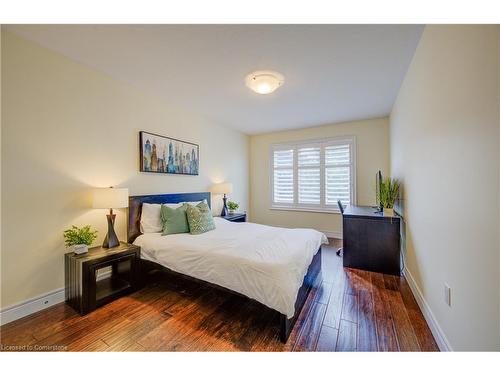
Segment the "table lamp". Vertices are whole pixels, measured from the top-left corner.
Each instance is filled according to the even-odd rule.
[[[233,187],[234,186],[230,183],[220,183],[212,186],[211,192],[214,194],[223,194],[223,206],[221,214],[221,216],[226,216],[227,214],[227,207],[226,202],[227,204],[227,199],[226,194],[228,194],[232,193]]]
[[[115,214],[113,214],[113,208],[123,208],[128,207],[128,188],[115,188],[111,187],[109,188],[105,188],[95,189],[93,195],[93,208],[109,208],[109,214],[107,215],[108,227],[108,232],[104,240],[103,245],[104,248],[111,248],[119,245],[119,241],[114,230]]]

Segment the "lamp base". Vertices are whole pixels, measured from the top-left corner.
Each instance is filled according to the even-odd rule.
[[[223,199],[223,207],[221,213],[221,217],[227,216],[228,212],[227,207],[227,199],[226,194],[224,194]]]
[[[109,214],[105,216],[107,216],[108,226],[108,232],[104,240],[102,247],[107,248],[112,248],[118,246],[120,243],[114,230],[114,223],[116,215],[114,214]]]

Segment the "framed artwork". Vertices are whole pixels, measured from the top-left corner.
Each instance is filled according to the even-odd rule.
[[[175,139],[143,131],[139,131],[140,147],[140,171],[145,172],[193,175],[199,175],[199,146],[196,144]]]

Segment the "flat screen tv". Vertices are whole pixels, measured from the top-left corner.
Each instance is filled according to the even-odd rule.
[[[377,207],[378,211],[382,212],[383,210],[383,208],[380,201],[380,191],[382,180],[382,175],[380,169],[376,174],[376,199]]]

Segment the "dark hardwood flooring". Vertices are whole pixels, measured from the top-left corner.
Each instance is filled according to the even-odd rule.
[[[341,259],[334,254],[340,244],[338,240],[331,240],[331,246],[324,246],[322,272],[323,280],[321,286],[311,292],[287,344],[283,344],[278,340],[279,322],[277,313],[249,299],[182,279],[160,274],[146,288],[117,300],[83,317],[63,303],[0,327],[2,350],[131,351],[438,351],[437,345],[404,278],[351,269],[343,269]]]

